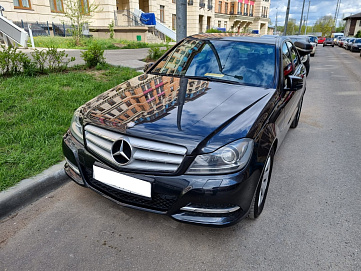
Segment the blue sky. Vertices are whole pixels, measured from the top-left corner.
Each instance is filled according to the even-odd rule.
[[[308,19],[308,26],[312,25],[320,18],[326,15],[330,15],[334,17],[336,8],[337,0],[311,0]],[[276,19],[276,9],[278,9],[277,24],[279,26],[284,25],[285,17],[287,6],[288,0],[271,0],[269,16],[271,20],[273,27]],[[341,0],[340,9],[339,11],[338,22],[342,21],[343,14],[346,17],[352,14],[361,13],[361,0]],[[302,10],[303,0],[291,0],[290,9],[290,18],[295,19],[297,25],[299,24]],[[307,12],[308,8],[309,0],[305,0],[304,12],[303,15],[307,17]]]

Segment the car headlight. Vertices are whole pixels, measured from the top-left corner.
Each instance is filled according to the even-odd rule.
[[[82,127],[80,123],[79,117],[80,113],[80,109],[77,109],[74,113],[71,123],[70,128],[70,130],[72,134],[79,142],[83,143],[83,131]]]
[[[211,153],[207,154],[198,155],[193,162],[186,173],[189,174],[217,174],[234,172],[244,168],[247,164],[252,154],[253,148],[254,143],[252,139],[245,139],[237,140]]]

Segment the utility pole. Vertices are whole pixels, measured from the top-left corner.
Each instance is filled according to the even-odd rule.
[[[300,22],[298,34],[299,36],[301,33],[302,22],[303,14],[304,10],[305,0],[303,0],[303,4],[302,9]]]
[[[187,37],[187,0],[177,0],[176,3],[176,42],[178,42]]]
[[[287,7],[285,20],[284,31],[283,35],[286,36],[287,30],[288,21],[289,15],[290,4],[290,0],[288,0],[288,4]]]
[[[335,13],[334,20],[335,26],[335,30],[336,32],[337,23],[337,19],[338,15],[341,2],[341,0],[337,0],[337,3]]]
[[[278,8],[276,8],[276,13],[275,24],[275,28],[276,32],[274,34],[278,35],[277,34],[277,22],[278,12]]]
[[[308,9],[307,13],[307,17],[305,27],[305,36],[307,34],[307,30],[308,18],[310,6],[310,0],[309,1]]]

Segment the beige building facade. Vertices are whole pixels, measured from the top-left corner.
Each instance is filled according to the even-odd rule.
[[[253,30],[258,30],[260,34],[266,34],[268,27],[268,15],[270,3],[269,0],[233,0],[229,1],[221,0],[187,0],[187,34],[190,35],[206,32],[207,29],[214,28],[224,28],[228,31],[243,32],[247,33]],[[134,15],[134,11],[137,9],[147,13],[154,13],[157,20],[161,22],[170,29],[176,30],[176,0],[80,0],[85,13],[91,4],[95,4],[99,5],[98,12],[89,15],[90,27],[93,32],[94,36],[105,37],[108,30],[108,26],[113,20],[115,23],[115,38],[121,38],[136,39],[136,36],[141,35],[143,41],[147,41],[147,32],[151,32],[151,28],[140,24],[139,18]],[[3,14],[6,18],[16,22],[22,21],[32,23],[39,22],[53,24],[69,24],[69,20],[64,15],[64,11],[67,7],[67,0],[2,0],[1,3],[5,10]]]

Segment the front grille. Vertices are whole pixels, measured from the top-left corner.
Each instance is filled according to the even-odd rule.
[[[96,189],[101,192],[120,202],[141,207],[155,210],[160,211],[167,211],[176,200],[176,196],[165,195],[161,195],[153,192],[152,194],[152,198],[150,199],[143,198],[117,189],[100,182],[95,179],[91,177],[91,173],[87,172],[89,177],[88,180],[89,184]]]
[[[100,159],[104,160],[115,167],[121,169],[128,169],[138,171],[142,171],[166,173],[174,173],[180,165],[186,153],[186,148],[181,146],[166,143],[162,143],[144,139],[127,136],[91,125],[87,125],[85,128],[86,147]],[[132,147],[132,159],[130,163],[125,165],[121,165],[114,160],[111,154],[111,150],[114,142],[121,139],[124,139],[128,141]]]

